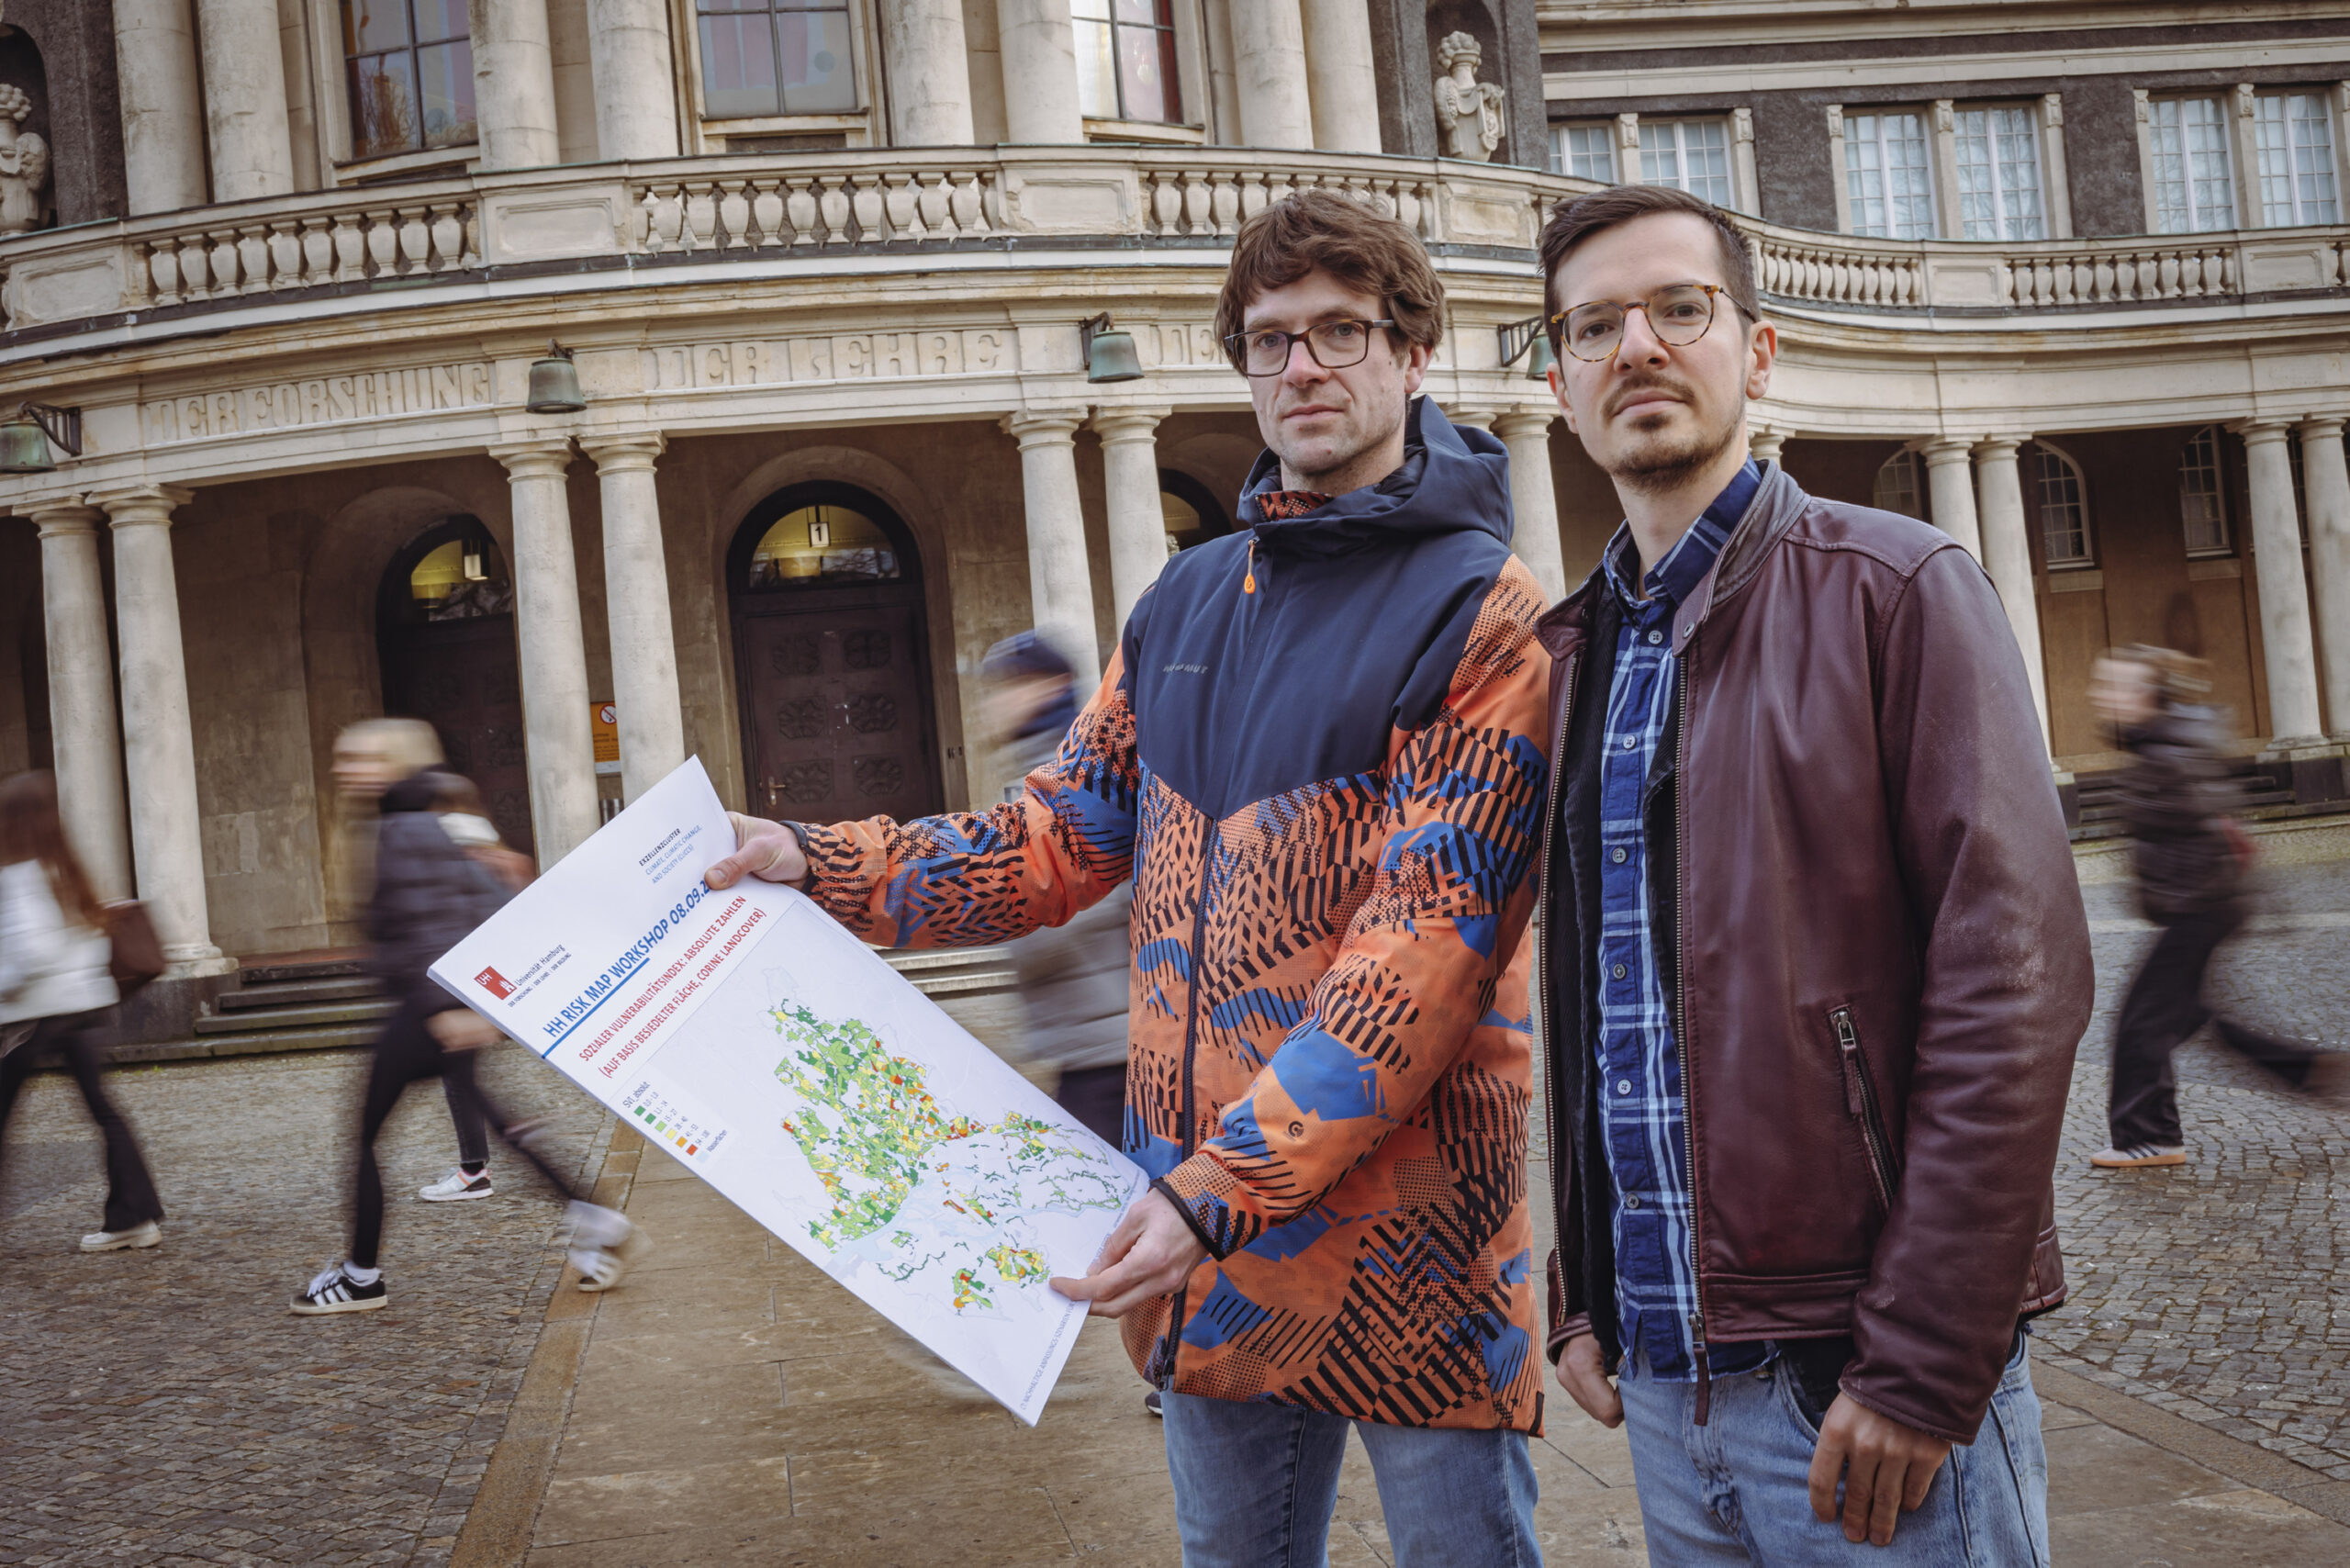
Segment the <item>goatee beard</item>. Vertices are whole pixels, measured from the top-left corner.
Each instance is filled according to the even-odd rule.
[[[1611,480],[1640,495],[1671,492],[1713,465],[1734,443],[1739,427],[1734,420],[1710,439],[1700,434],[1681,444],[1652,446],[1630,455],[1606,470]]]

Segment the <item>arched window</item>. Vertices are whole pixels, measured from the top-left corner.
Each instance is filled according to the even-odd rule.
[[[1230,521],[1220,502],[1207,487],[1181,471],[1163,468],[1159,471],[1161,506],[1169,556],[1172,556],[1193,546],[1231,532]]]
[[[478,137],[467,0],[344,0],[342,14],[353,159],[362,159],[475,142]]]
[[[2190,555],[2226,554],[2230,548],[2224,489],[2220,465],[2217,426],[2207,426],[2195,432],[2181,451],[2178,481],[2180,517],[2186,549]]]
[[[820,502],[790,510],[769,526],[752,549],[744,588],[754,591],[787,590],[848,586],[899,579],[904,575],[898,548],[881,523],[851,507],[833,502]]]
[[[1880,467],[1874,481],[1873,503],[1877,509],[1930,521],[1928,515],[1928,494],[1918,454],[1906,450],[1896,454]]]
[[[2043,443],[2034,443],[2035,457],[2031,466],[2045,565],[2051,569],[2088,566],[2093,564],[2084,484],[2079,468],[2068,456]]]

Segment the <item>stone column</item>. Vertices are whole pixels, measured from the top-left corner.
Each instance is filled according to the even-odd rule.
[[[2296,428],[2301,446],[2317,620],[2323,640],[2322,686],[2331,734],[2350,738],[2350,463],[2345,463],[2343,418],[2308,420]]]
[[[1785,443],[1788,438],[1785,432],[1773,431],[1766,428],[1751,428],[1749,434],[1750,454],[1759,464],[1779,463]]]
[[[2272,746],[2309,744],[2322,735],[2317,668],[2298,513],[2291,478],[2286,424],[2260,420],[2230,426],[2245,442],[2253,546],[2270,711]]]
[[[2043,662],[2031,571],[2028,520],[2021,488],[2018,452],[2025,437],[1989,438],[1973,447],[1979,492],[1980,558],[2001,599],[2023,660],[2045,741],[2050,736]]]
[[[55,778],[66,836],[104,901],[129,898],[135,887],[126,826],[121,747],[96,532],[105,513],[75,496],[28,504],[24,512],[37,524],[41,543],[43,602]]]
[[[1002,72],[1008,141],[1016,144],[1075,144],[1084,140],[1078,91],[1071,8],[1067,0],[997,0],[1000,53]]]
[[[962,0],[885,0],[881,8],[892,140],[897,146],[970,147],[976,140]]]
[[[1979,561],[1983,560],[1983,538],[1978,520],[1970,456],[1973,444],[1968,438],[1942,437],[1927,442],[1919,450],[1924,460],[1930,510],[1935,525],[1956,541]]]
[[[591,73],[596,104],[599,155],[604,161],[654,159],[677,156],[680,152],[667,8],[663,0],[588,0]]]
[[[550,868],[597,829],[599,823],[587,668],[566,483],[571,444],[566,438],[495,445],[489,452],[509,473],[517,639],[532,802],[541,868]]]
[[[479,145],[485,169],[543,167],[560,162],[551,40],[546,0],[470,0],[471,43],[475,65]]]
[[[1080,413],[1047,411],[1006,415],[1002,427],[1018,441],[1021,459],[1034,627],[1072,662],[1080,693],[1090,693],[1100,677],[1100,665],[1089,559],[1074,458],[1074,433],[1081,417]]]
[[[211,159],[213,200],[222,202],[287,194],[293,190],[293,163],[276,0],[197,0],[205,111]]]
[[[599,469],[614,702],[617,706],[624,800],[632,801],[685,760],[680,692],[654,465],[666,442],[658,431],[583,437],[581,444]]]
[[[1243,0],[1230,7],[1236,55],[1242,140],[1248,147],[1310,150],[1315,143],[1307,87],[1308,71],[1300,0]]]
[[[204,116],[189,0],[114,0],[114,21],[129,210],[130,216],[182,209],[205,204]]]
[[[1377,153],[1382,151],[1379,120],[1379,94],[1367,0],[1302,0],[1303,47],[1306,62],[1314,146],[1322,151]]]
[[[1111,572],[1115,623],[1122,632],[1137,599],[1156,579],[1168,559],[1167,538],[1155,446],[1155,427],[1172,411],[1168,406],[1107,408],[1097,411],[1091,422],[1102,443],[1104,466]]]
[[[234,967],[210,940],[197,782],[172,541],[172,510],[192,498],[185,488],[151,484],[102,492],[91,498],[108,514],[114,539],[115,587],[130,825],[138,896],[147,903],[173,976],[221,973]]]
[[[1492,429],[1507,447],[1512,506],[1515,519],[1514,549],[1536,577],[1546,599],[1554,602],[1566,595],[1566,575],[1554,490],[1549,432],[1559,415],[1555,406],[1507,410],[1494,420]]]

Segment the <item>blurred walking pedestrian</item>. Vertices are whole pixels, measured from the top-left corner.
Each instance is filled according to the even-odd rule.
[[[1112,893],[1058,925],[1040,929],[1011,944],[1026,1023],[1023,1049],[1029,1059],[1050,1063],[1060,1071],[1053,1097],[1070,1115],[1114,1148],[1123,1144],[1128,1047],[1131,884],[1122,882]],[[1027,793],[1027,775],[1052,764],[1079,712],[1071,665],[1046,641],[1031,631],[1002,640],[987,651],[982,666],[990,728],[1002,737],[1020,779],[1006,796],[1015,802]]]
[[[15,1025],[30,1023],[29,1033],[0,1059],[0,1137],[27,1079],[48,1058],[62,1056],[104,1139],[108,1188],[101,1229],[81,1238],[80,1249],[90,1252],[151,1248],[161,1242],[163,1210],[135,1136],[106,1094],[101,1077],[105,1058],[90,1038],[101,1014],[119,1001],[102,910],[84,871],[63,835],[53,777],[31,771],[0,783],[0,1036]]]
[[[2091,1157],[2092,1165],[2111,1170],[2177,1166],[2188,1161],[2177,1098],[2174,1052],[2210,1020],[2222,1043],[2293,1087],[2334,1097],[2342,1086],[2345,1058],[2306,1042],[2262,1033],[2215,1014],[2203,997],[2209,965],[2218,947],[2243,924],[2248,912],[2249,843],[2230,817],[2231,790],[2221,753],[2222,714],[2199,700],[2208,689],[2200,661],[2169,649],[2136,645],[2111,650],[2092,669],[2090,704],[2133,757],[2118,782],[2123,820],[2134,841],[2132,865],[2141,913],[2162,929],[2125,996],[2115,1030],[2109,1112],[2110,1145]]]
[[[414,719],[364,721],[345,730],[335,745],[334,777],[348,800],[376,802],[375,885],[367,917],[375,969],[397,1005],[376,1041],[362,1112],[352,1245],[348,1259],[323,1271],[289,1304],[291,1312],[307,1316],[373,1310],[387,1305],[387,1288],[378,1266],[384,1197],[374,1145],[382,1126],[409,1082],[434,1076],[535,1166],[559,1193],[572,1187],[532,1146],[532,1126],[509,1119],[485,1096],[476,1078],[475,1052],[500,1038],[497,1029],[429,979],[428,966],[505,902],[510,892],[450,834],[437,808],[462,798],[430,726]],[[622,1215],[573,1196],[570,1207],[574,1262],[584,1291],[610,1290],[646,1247],[641,1234]]]

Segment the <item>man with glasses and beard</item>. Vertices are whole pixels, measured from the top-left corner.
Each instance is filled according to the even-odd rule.
[[[1063,921],[1133,880],[1125,1148],[1154,1178],[1089,1276],[1051,1282],[1120,1324],[1136,1369],[1160,1391],[1184,1562],[1195,1568],[1273,1568],[1322,1560],[1349,1430],[1360,1433],[1375,1471],[1397,1568],[1466,1568],[1539,1562],[1528,1439],[1542,1412],[1525,1157],[1531,1081],[1524,934],[1545,765],[1539,738],[1547,661],[1531,635],[1542,596],[1511,550],[1505,454],[1485,431],[1454,428],[1418,390],[1443,323],[1442,290],[1422,245],[1404,226],[1334,192],[1281,200],[1242,228],[1218,310],[1219,330],[1249,390],[1266,445],[1238,507],[1246,532],[1185,551],[1136,604],[1102,684],[1017,801],[980,812],[818,826],[737,820],[738,849],[709,870],[713,887],[747,874],[797,884],[857,935],[882,945],[957,946],[1005,941]]]
[[[1626,518],[1588,581],[1539,625],[1551,664],[1552,797],[1544,816],[1536,945],[1559,1218],[1549,1342],[1560,1383],[1594,1419],[1628,1426],[1651,1555],[1673,1564],[2046,1563],[2045,1467],[2022,1324],[2063,1300],[2052,1178],[2074,1052],[2090,1013],[2092,980],[2085,917],[2029,680],[1993,587],[1963,548],[1923,522],[1806,495],[1782,469],[1749,459],[1744,406],[1767,390],[1776,349],[1740,235],[1718,209],[1677,189],[1621,186],[1561,203],[1540,238],[1557,396],[1570,427],[1614,482]]]

